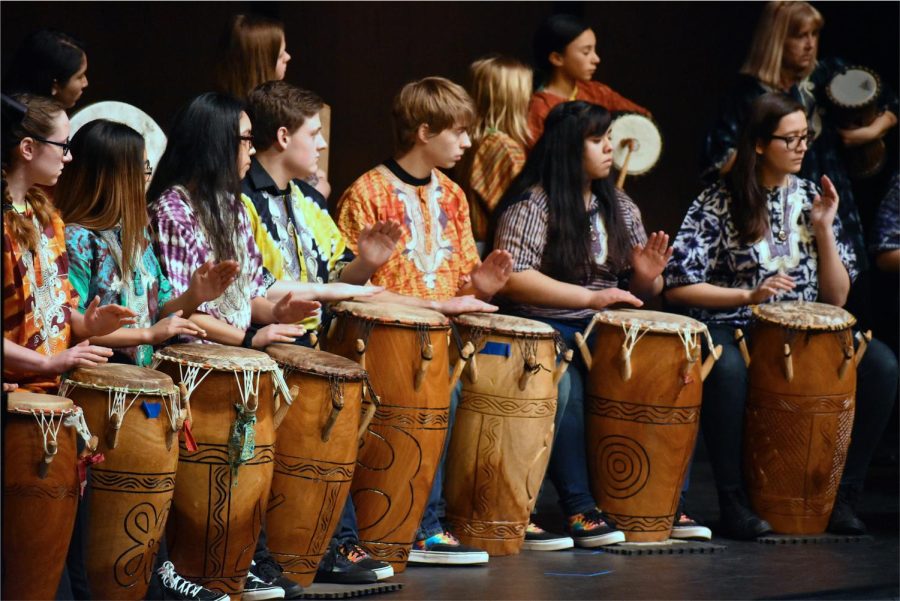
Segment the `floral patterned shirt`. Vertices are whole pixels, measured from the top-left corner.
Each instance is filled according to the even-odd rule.
[[[796,287],[771,299],[816,301],[818,296],[817,250],[811,219],[812,200],[819,191],[811,181],[790,176],[788,186],[769,191],[767,201],[771,226],[763,238],[749,246],[741,242],[731,211],[732,196],[723,180],[703,191],[690,207],[674,242],[674,253],[665,269],[665,284],[669,288],[706,282],[723,288],[754,289],[765,279],[781,272],[793,277]],[[726,309],[687,308],[688,315],[703,322],[741,327],[749,323],[751,312],[749,305]],[[853,249],[845,240],[840,219],[836,216],[833,225],[839,255],[852,280],[857,277],[856,258]]]
[[[895,173],[891,180],[888,194],[881,200],[875,220],[870,247],[871,252],[877,254],[887,251],[900,249],[900,174]]]

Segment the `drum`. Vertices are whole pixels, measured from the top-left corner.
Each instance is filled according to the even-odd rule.
[[[597,334],[586,387],[585,423],[588,452],[587,456],[592,492],[600,507],[631,542],[663,541],[669,537],[677,509],[682,486],[694,448],[699,425],[702,385],[721,349],[714,349],[706,325],[687,317],[653,311],[624,309],[598,312],[578,344],[584,353],[584,341],[595,327]],[[711,352],[701,366],[701,345],[704,338]]]
[[[92,594],[101,599],[145,599],[159,546],[171,507],[178,459],[177,434],[182,420],[179,394],[170,377],[157,371],[130,365],[107,364],[88,368],[78,368],[69,374],[60,386],[60,395],[70,398],[82,408],[89,428],[99,436],[98,450],[104,454],[104,461],[92,467],[90,473],[91,498],[87,539],[86,568]]]
[[[77,467],[76,434],[74,428],[61,426],[79,423],[86,430],[81,412],[70,400],[56,396],[17,391],[7,394],[3,432],[4,466],[3,472],[2,595],[3,599],[53,599],[60,581],[74,525],[79,497]]]
[[[179,387],[187,415],[184,440],[180,443],[175,496],[167,530],[169,554],[180,575],[190,581],[240,598],[266,510],[273,471],[275,433],[273,421],[275,389],[289,397],[279,368],[267,354],[255,350],[212,344],[176,344],[155,352],[153,368],[169,375]]]
[[[286,576],[305,587],[312,583],[320,560],[326,551],[349,494],[361,437],[374,413],[375,402],[370,403],[366,418],[360,428],[363,396],[374,398],[366,373],[356,362],[338,355],[290,344],[272,344],[265,350],[284,371],[284,378],[294,398],[302,390],[302,398],[288,412],[286,403],[282,402],[276,413],[277,440],[275,450],[275,469],[267,512],[268,549],[282,567]]]
[[[553,438],[557,399],[557,382],[569,363],[563,360],[557,368],[558,346],[555,329],[541,322],[498,314],[476,313],[454,317],[463,347],[463,356],[473,350],[462,376],[462,396],[455,416],[447,457],[444,493],[447,505],[447,518],[455,535],[465,544],[484,549],[492,555],[518,554],[524,542],[525,531],[548,464]]]
[[[754,510],[778,532],[794,534],[816,534],[825,532],[842,474],[850,439],[855,406],[856,368],[864,347],[855,354],[851,330],[856,319],[843,309],[831,305],[806,302],[774,302],[754,306],[749,359],[749,388],[744,429],[744,472],[749,496]]]
[[[878,101],[881,91],[880,79],[876,73],[863,67],[856,66],[847,68],[833,77],[826,88],[826,93],[833,107],[837,126],[842,129],[853,129],[870,125],[878,116]],[[886,146],[883,139],[878,139],[856,147],[845,149],[848,171],[851,176],[858,178],[868,178],[880,172],[885,163]]]
[[[360,449],[351,486],[351,494],[356,507],[360,541],[374,558],[391,563],[396,573],[403,571],[439,465],[448,426],[450,394],[449,375],[449,320],[440,313],[399,304],[346,301],[334,305],[335,318],[324,342],[325,350],[360,361],[380,395],[381,401]]]
[[[142,110],[132,105],[117,101],[102,101],[83,107],[74,114],[70,121],[70,135],[74,136],[80,127],[92,121],[99,119],[104,119],[124,124],[130,127],[142,135],[145,141],[147,156],[151,168],[155,169],[166,147],[167,139],[162,129],[151,117]]]
[[[613,148],[613,164],[621,172],[617,181],[617,187],[622,189],[626,175],[641,175],[650,171],[658,162],[662,149],[662,141],[659,129],[653,120],[646,116],[634,113],[628,113],[616,118],[610,126],[610,142]]]

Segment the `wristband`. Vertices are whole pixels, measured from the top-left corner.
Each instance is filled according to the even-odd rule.
[[[245,348],[252,348],[252,341],[257,331],[256,329],[251,326],[246,330],[241,346]]]

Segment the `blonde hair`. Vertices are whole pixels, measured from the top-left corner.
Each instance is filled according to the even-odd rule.
[[[426,123],[433,134],[437,134],[449,128],[457,126],[469,127],[475,118],[475,108],[471,98],[461,86],[445,78],[439,77],[428,77],[405,85],[394,99],[392,110],[396,151],[403,154],[414,147],[419,126]]]
[[[756,28],[748,55],[739,73],[751,76],[772,87],[780,87],[782,83],[782,65],[784,46],[788,37],[810,22],[819,30],[824,24],[824,19],[819,11],[807,2],[797,1],[775,1],[766,3]],[[817,64],[814,60],[808,70],[802,74],[804,78],[810,74]]]
[[[221,57],[216,66],[216,83],[219,91],[226,92],[242,100],[246,98],[253,89],[263,83],[277,79],[276,72],[276,65],[284,36],[284,28],[282,22],[262,16],[237,14],[232,18],[227,31],[220,44],[219,52]]]
[[[499,56],[481,58],[470,65],[470,91],[476,107],[477,113],[471,132],[473,145],[477,145],[491,129],[501,131],[523,146],[528,146],[530,134],[527,122],[528,105],[531,97],[532,77],[531,69],[515,59]]]

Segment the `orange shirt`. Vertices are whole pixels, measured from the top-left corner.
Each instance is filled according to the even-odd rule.
[[[509,185],[522,169],[526,159],[525,148],[505,133],[498,131],[491,131],[481,141],[474,150],[468,184],[471,193],[468,199],[473,232],[476,240],[483,241],[487,238],[488,223],[491,212],[495,209]]]
[[[577,80],[576,85],[577,91],[574,100],[581,100],[599,105],[611,112],[623,111],[640,113],[646,116],[650,116],[650,112],[646,109],[629,100],[606,85],[596,81],[583,82]],[[562,97],[543,89],[533,94],[531,99],[528,112],[528,124],[532,135],[529,148],[533,146],[542,135],[544,126],[544,122],[551,109],[557,105],[571,99]]]
[[[356,180],[339,200],[337,225],[352,251],[358,255],[357,241],[361,229],[380,220],[396,220],[404,229],[396,251],[390,260],[377,270],[371,281],[393,292],[431,300],[445,300],[453,297],[466,282],[470,273],[480,263],[472,234],[467,203],[462,189],[436,168],[428,179],[418,180],[402,171],[393,160],[369,171]]]
[[[35,218],[33,222],[40,232],[39,250],[35,255],[19,246],[8,231],[9,219],[4,217],[3,252],[3,338],[50,357],[67,349],[71,339],[71,311],[78,309],[78,297],[68,279],[68,256],[66,250],[64,225],[57,212],[53,210],[51,223],[42,229]],[[16,372],[3,368],[3,381],[18,383],[21,389],[42,393],[54,393],[59,384],[59,376]],[[33,219],[29,210],[24,217]]]

